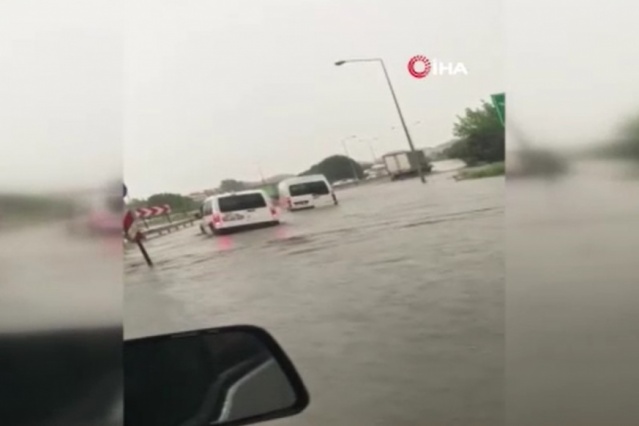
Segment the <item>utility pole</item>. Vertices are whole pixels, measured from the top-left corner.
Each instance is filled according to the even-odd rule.
[[[426,183],[425,177],[421,161],[421,156],[418,156],[403,115],[392,84],[383,59],[379,58],[370,58],[366,59],[358,59],[342,60],[335,62],[335,66],[341,66],[347,63],[360,62],[376,62],[381,65],[385,78],[393,100],[397,112],[412,155],[416,156],[418,157],[417,166],[419,176],[422,183]]]

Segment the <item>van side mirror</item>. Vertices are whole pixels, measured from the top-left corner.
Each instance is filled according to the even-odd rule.
[[[201,212],[196,212],[194,215],[195,218],[197,219],[201,219],[202,217],[202,216]]]
[[[251,326],[234,326],[127,340],[124,345],[124,370],[125,392],[124,404],[125,426],[150,426],[154,425],[177,426],[185,425],[200,426],[210,425],[223,426],[233,426],[246,425],[294,415],[304,410],[309,404],[309,396],[301,379],[292,363],[273,337],[264,330]]]

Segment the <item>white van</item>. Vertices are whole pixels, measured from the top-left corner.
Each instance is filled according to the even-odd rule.
[[[203,202],[200,212],[201,218],[200,229],[202,233],[210,232],[216,235],[232,230],[255,227],[262,225],[279,225],[278,211],[264,191],[260,190],[248,190],[239,192],[221,194],[209,197]]]
[[[338,201],[331,185],[324,175],[310,175],[285,179],[278,185],[280,205],[291,211],[334,205],[338,205]]]

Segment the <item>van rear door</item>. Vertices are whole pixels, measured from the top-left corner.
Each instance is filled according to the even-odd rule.
[[[291,197],[291,203],[293,208],[306,208],[323,205],[329,203],[333,203],[332,193],[327,183],[322,180],[315,181],[290,185],[289,189]]]
[[[218,198],[218,203],[222,225],[226,227],[247,225],[266,222],[272,220],[272,214],[267,201],[263,194],[256,192],[257,193],[236,194],[225,196]]]

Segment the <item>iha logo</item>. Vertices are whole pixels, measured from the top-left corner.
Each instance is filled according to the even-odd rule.
[[[467,75],[468,72],[464,64],[460,62],[443,62],[436,59],[431,60],[423,55],[415,55],[408,61],[408,72],[415,78],[422,79],[431,74],[436,75],[459,75],[457,74]]]

